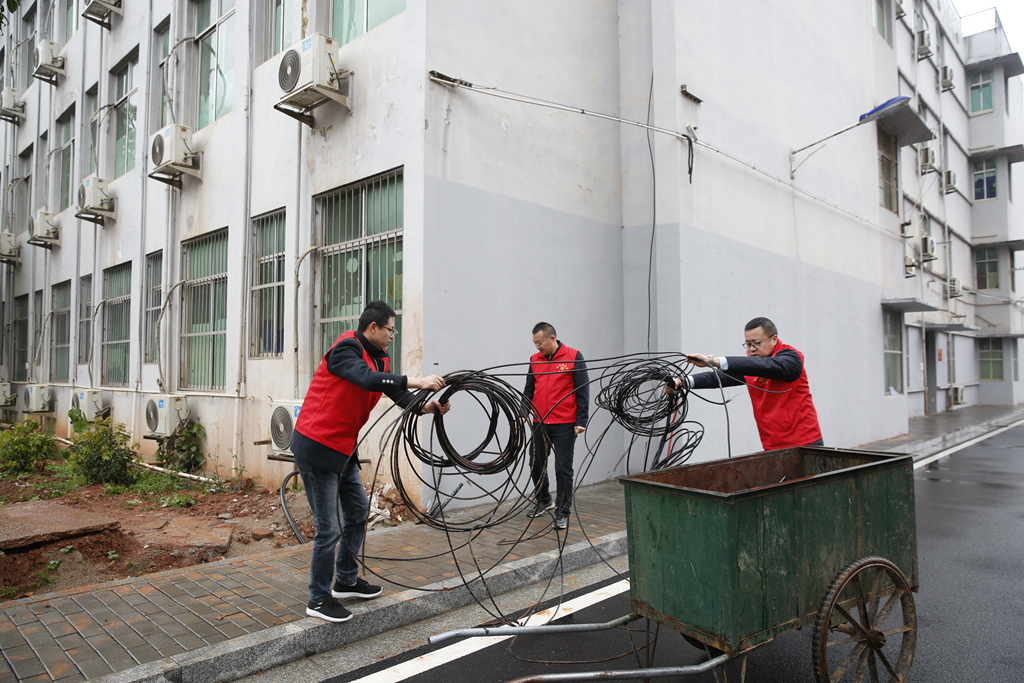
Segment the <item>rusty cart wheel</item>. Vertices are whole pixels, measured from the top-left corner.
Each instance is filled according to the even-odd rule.
[[[864,557],[850,563],[837,574],[825,594],[817,614],[812,637],[812,661],[816,682],[821,683],[904,683],[907,679],[916,647],[917,620],[913,597],[907,580],[896,565],[882,557]]]

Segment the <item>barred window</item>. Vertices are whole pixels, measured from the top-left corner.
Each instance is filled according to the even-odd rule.
[[[388,350],[391,358],[391,372],[401,373],[402,325],[402,242],[404,215],[403,174],[399,169],[316,198],[316,220],[322,248],[319,254],[317,286],[318,313],[317,328],[319,333],[321,353],[325,353],[343,332],[356,329],[361,312],[369,301],[380,299],[390,304],[396,311],[394,340]]]
[[[28,325],[29,321],[29,296],[25,294],[14,298],[14,312],[12,324],[13,332],[12,338],[13,347],[12,352],[14,364],[13,373],[13,380],[23,382],[27,380],[29,339]]]
[[[71,281],[67,280],[52,287],[51,292],[52,299],[50,369],[50,382],[68,382],[70,375],[71,302]]]
[[[282,357],[284,340],[285,212],[281,211],[254,220],[252,291],[251,302],[250,356],[256,358]]]
[[[998,381],[1003,380],[1003,364],[1002,343],[1002,339],[982,338],[978,340],[979,374],[979,379],[985,381],[991,380]]]
[[[160,338],[159,316],[162,305],[162,252],[156,252],[147,256],[146,273],[144,363],[154,363],[159,360]]]
[[[228,231],[223,231],[182,244],[182,265],[183,293],[180,371],[180,385],[183,389],[204,390],[224,390],[226,383],[226,334]]]
[[[103,295],[102,384],[106,386],[127,386],[129,382],[130,359],[131,261],[130,262],[104,270]]]
[[[78,363],[89,363],[92,340],[92,275],[87,275],[80,278],[78,304]]]

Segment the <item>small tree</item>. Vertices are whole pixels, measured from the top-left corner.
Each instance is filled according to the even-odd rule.
[[[113,424],[110,418],[96,420],[94,427],[76,435],[73,445],[68,448],[68,460],[73,472],[89,483],[109,483],[125,486],[132,485],[138,474],[129,466],[138,459],[135,449],[139,446],[131,442],[130,435],[123,424]]]

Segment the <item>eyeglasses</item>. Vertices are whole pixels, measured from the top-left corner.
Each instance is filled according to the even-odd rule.
[[[396,328],[392,327],[383,326],[379,326],[383,329],[388,331],[389,335],[390,338],[394,338],[396,334]]]
[[[748,341],[743,343],[743,347],[748,350],[755,350],[762,344],[769,340],[768,338],[760,340],[754,341]]]

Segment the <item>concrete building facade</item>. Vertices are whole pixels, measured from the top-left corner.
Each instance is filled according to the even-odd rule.
[[[781,339],[803,350],[827,445],[852,446],[905,433],[909,417],[974,404],[1015,404],[1024,400],[1017,359],[1024,313],[1015,290],[1015,253],[1024,243],[1016,164],[1024,158],[1021,59],[1008,45],[996,14],[961,19],[948,0],[862,0],[852,3],[744,3],[742,11],[656,0],[500,4],[427,0],[148,0],[33,0],[11,15],[2,39],[3,144],[3,378],[14,395],[8,416],[23,419],[30,387],[48,386],[54,429],[67,434],[72,396],[88,388],[151,454],[147,408],[153,395],[185,394],[188,410],[206,426],[210,467],[247,472],[273,485],[292,467],[268,458],[272,406],[300,400],[323,352],[371,298],[387,298],[401,314],[392,355],[411,376],[527,361],[532,324],[545,319],[590,360],[649,350],[739,355],[744,322],[762,314],[778,323]],[[696,459],[760,450],[745,392],[732,391],[729,412],[692,398],[690,415],[706,429]],[[286,91],[288,53],[324,44],[332,36],[337,49],[320,67],[335,96],[309,109]],[[597,482],[621,471],[625,435],[612,428],[584,479]],[[460,400],[450,418],[468,444],[480,430],[473,404]],[[910,102],[795,154],[898,95]],[[161,154],[182,153],[187,163],[159,167],[151,136],[167,130]],[[39,69],[33,54],[42,40],[52,41]],[[669,136],[627,122],[681,132]],[[505,379],[522,384],[522,367]]]

